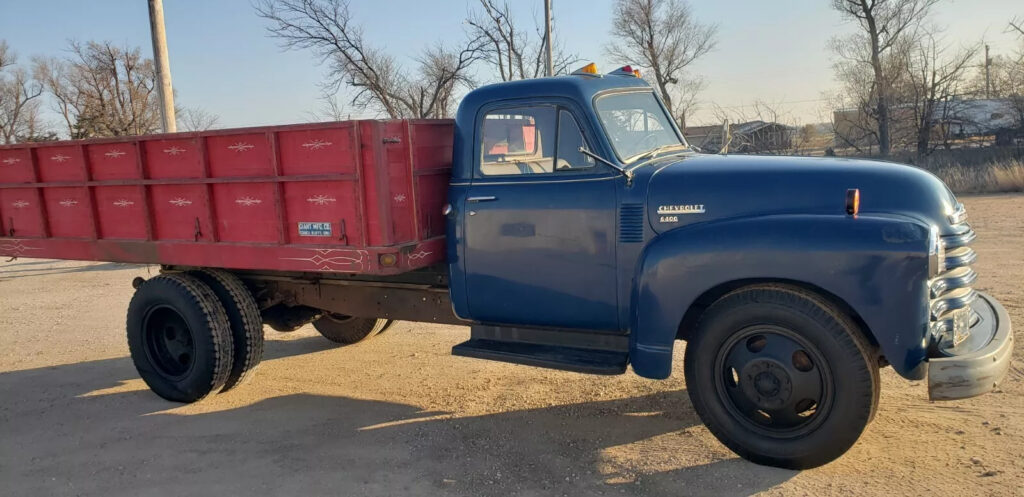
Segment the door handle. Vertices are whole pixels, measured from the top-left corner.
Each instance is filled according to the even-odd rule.
[[[493,201],[497,200],[497,196],[475,196],[473,197],[468,197],[466,202],[478,202]]]

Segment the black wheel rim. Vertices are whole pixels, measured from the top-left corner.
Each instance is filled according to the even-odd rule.
[[[819,350],[804,338],[791,330],[777,326],[759,325],[746,328],[736,333],[720,348],[715,361],[715,384],[718,397],[733,417],[754,431],[770,437],[789,438],[813,431],[828,415],[832,405],[834,386],[831,371]]]
[[[143,322],[143,336],[145,352],[149,361],[159,373],[170,379],[185,377],[195,364],[195,343],[193,335],[184,318],[175,310],[168,306],[156,306],[148,311]]]

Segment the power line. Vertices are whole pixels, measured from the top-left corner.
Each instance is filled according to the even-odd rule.
[[[770,101],[763,101],[746,104],[726,106],[717,106],[717,108],[724,109],[732,109],[750,107],[756,106],[760,104],[772,106],[780,105],[804,103],[823,102],[830,100],[826,98],[819,98],[817,99],[811,99],[791,101],[782,101],[778,102]]]

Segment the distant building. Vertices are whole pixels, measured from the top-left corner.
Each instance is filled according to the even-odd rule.
[[[1019,136],[1024,126],[1024,109],[1019,101],[1012,99],[979,99],[965,100],[957,98],[941,104],[935,111],[935,120],[938,126],[950,136],[958,138],[965,138],[983,136],[994,136],[997,144],[1009,144],[1014,136]]]
[[[933,139],[941,140],[946,138],[963,139],[978,137],[994,137],[997,144],[1009,144],[1015,136],[1020,136],[1024,125],[1024,107],[1021,102],[1011,99],[970,99],[954,98],[938,104],[933,113]],[[833,112],[833,124],[835,132],[834,143],[837,147],[857,146],[868,147],[877,145],[877,124],[859,109],[840,109]],[[914,107],[908,104],[890,106],[890,135],[893,144],[912,143],[916,138],[916,128]]]
[[[690,126],[683,129],[684,137],[689,144],[697,147],[707,152],[716,152],[721,149],[721,137],[723,125],[712,125],[710,126]]]
[[[791,148],[797,129],[780,123],[757,120],[735,124],[730,124],[728,132],[730,137],[728,152],[733,153],[746,153],[750,154],[779,152]],[[687,127],[684,131],[684,135],[688,143],[708,152],[718,152],[723,148],[725,127],[721,125]]]

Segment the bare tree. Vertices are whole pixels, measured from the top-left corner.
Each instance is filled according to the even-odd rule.
[[[701,102],[698,98],[700,94],[707,86],[707,82],[703,76],[697,75],[684,75],[682,79],[672,88],[670,98],[675,109],[674,116],[680,128],[685,130],[688,125],[688,118],[699,110]]]
[[[0,40],[0,136],[5,144],[22,141],[27,137],[34,137],[40,132],[39,125],[39,98],[42,93],[42,86],[33,80],[24,69],[16,65],[17,59],[16,54],[10,49],[5,41]]]
[[[203,131],[218,128],[220,117],[201,108],[195,107],[176,110],[177,122],[184,131]]]
[[[15,141],[20,143],[31,142],[41,142],[56,141],[60,139],[60,135],[41,119],[40,106],[36,105],[25,119],[25,125],[22,132],[15,137]]]
[[[861,31],[845,39],[835,40],[832,45],[838,55],[849,61],[870,67],[873,76],[871,96],[875,107],[879,151],[884,157],[891,151],[890,121],[890,107],[892,103],[891,87],[896,75],[888,71],[885,59],[901,41],[908,37],[916,37],[916,31],[931,9],[940,0],[832,0],[833,8],[841,13],[844,17],[857,23]]]
[[[1009,24],[1008,30],[1016,33],[1018,38],[1019,46],[1013,58],[1008,58],[1001,76],[1001,83],[1005,89],[1005,95],[1009,98],[1015,114],[1015,126],[1019,132],[1024,132],[1024,20],[1015,17]]]
[[[405,98],[400,99],[409,109],[412,116],[424,118],[445,118],[451,116],[455,107],[455,93],[458,88],[473,88],[475,84],[468,72],[469,66],[479,58],[478,45],[475,44],[458,52],[450,50],[439,43],[427,49],[418,59],[421,77],[420,81],[412,83],[405,91]]]
[[[934,29],[927,30],[910,48],[906,57],[905,77],[894,88],[895,92],[901,96],[900,100],[911,109],[913,113],[916,142],[916,150],[919,157],[927,156],[932,151],[932,139],[936,126],[955,116],[959,110],[953,97],[961,93],[971,61],[978,53],[978,45],[953,52],[950,47],[944,45]],[[945,135],[949,130],[939,129]]]
[[[346,109],[344,104],[339,101],[338,97],[335,93],[325,92],[318,98],[321,102],[320,108],[307,112],[309,118],[315,121],[342,121],[351,119],[351,113]]]
[[[412,78],[396,59],[382,50],[371,46],[365,41],[361,28],[353,22],[347,0],[259,0],[256,6],[257,14],[270,22],[269,33],[281,40],[284,47],[290,49],[311,49],[329,68],[329,80],[324,89],[336,91],[346,84],[356,90],[351,103],[361,109],[369,109],[393,118],[424,118],[449,116],[453,109],[453,96],[459,87],[471,85],[468,68],[481,57],[479,40],[470,40],[462,49],[452,49],[439,45],[427,48],[416,61],[419,67]]]
[[[816,149],[823,150],[822,134],[818,131],[818,127],[814,124],[805,124],[798,127],[792,139],[792,155],[804,155]]]
[[[695,97],[701,86],[700,79],[688,73],[687,67],[713,49],[716,44],[717,26],[699,23],[686,0],[616,0],[613,10],[612,42],[606,47],[606,51],[616,62],[624,64],[637,64],[650,69],[647,78],[653,82],[656,89],[671,113],[684,127],[688,106],[695,104]]]
[[[64,120],[70,137],[74,139],[94,137],[136,135],[151,133],[159,129],[160,121],[158,96],[155,90],[155,69],[152,59],[142,58],[139,48],[119,47],[109,42],[90,41],[85,43],[71,41],[69,47],[69,55],[66,59],[36,58],[34,76],[53,97],[54,108]]]
[[[1008,22],[1007,31],[1017,32],[1019,36],[1024,37],[1024,19],[1019,18],[1015,17]]]
[[[840,82],[840,88],[825,93],[825,99],[832,110],[831,123],[835,146],[843,148],[852,148],[860,153],[871,153],[877,141],[878,128],[874,113],[877,109],[871,97],[872,79],[871,73],[860,70],[853,64],[837,63],[837,78]]]
[[[483,59],[495,68],[501,81],[506,81],[542,77],[545,72],[545,45],[547,41],[542,28],[535,18],[533,32],[521,28],[520,23],[512,13],[509,3],[495,0],[479,0],[480,11],[472,10],[466,20],[473,38],[481,41],[480,49]],[[570,66],[579,60],[578,56],[566,54],[557,37],[554,37],[555,43],[553,50],[553,69],[555,75],[568,73]]]
[[[6,41],[4,40],[0,40],[0,70],[2,70],[6,67],[14,64],[16,57],[14,53],[10,49]]]

